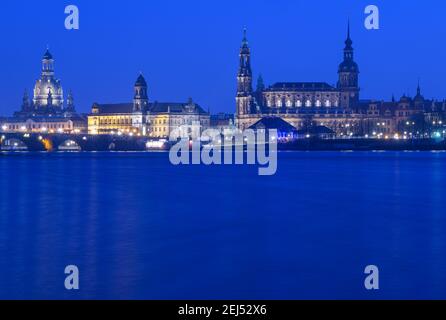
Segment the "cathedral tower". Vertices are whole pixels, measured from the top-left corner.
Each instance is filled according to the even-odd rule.
[[[353,43],[350,36],[350,24],[348,24],[347,38],[345,42],[344,54],[344,58],[343,62],[339,65],[338,74],[339,75],[338,88],[341,93],[341,100],[340,105],[345,108],[352,108],[358,103],[359,99],[359,68],[357,64],[354,60],[354,50],[352,46]]]
[[[237,116],[251,113],[250,112],[250,108],[252,100],[253,89],[252,88],[252,74],[250,56],[250,48],[249,48],[245,30],[241,48],[240,51],[240,63],[237,78],[237,87],[236,108]]]

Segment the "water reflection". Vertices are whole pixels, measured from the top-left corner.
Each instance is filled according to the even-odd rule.
[[[206,167],[196,166],[176,167],[169,164],[167,153],[99,153],[7,154],[0,157],[0,298],[64,298],[211,299],[383,298],[446,298],[446,279],[442,272],[446,267],[446,225],[444,192],[446,185],[445,153],[280,153],[277,176],[260,178],[255,167],[231,166]],[[363,269],[366,264],[378,264],[382,271],[383,290],[371,297],[362,289]],[[63,290],[64,268],[71,263],[81,269],[81,291],[74,293]]]

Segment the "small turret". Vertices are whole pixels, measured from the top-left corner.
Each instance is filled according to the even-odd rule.
[[[71,89],[70,91],[67,98],[67,106],[66,110],[69,112],[75,112],[75,108],[73,95]]]
[[[22,101],[22,110],[23,112],[27,112],[31,111],[31,105],[28,93],[26,89],[25,89]]]

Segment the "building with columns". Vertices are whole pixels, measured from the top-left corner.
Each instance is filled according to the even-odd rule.
[[[345,127],[352,128],[359,126],[357,110],[359,102],[359,68],[354,59],[354,52],[350,35],[349,27],[344,50],[344,58],[338,69],[338,81],[336,87],[324,82],[278,82],[266,87],[261,76],[258,78],[256,90],[253,90],[252,82],[253,78],[251,66],[251,51],[245,33],[240,51],[240,60],[237,78],[236,113],[236,124],[241,129],[246,129],[261,119],[267,117],[279,117],[291,124],[297,129],[307,126],[309,122],[314,122],[318,125],[325,125],[336,131],[343,131]]]
[[[413,99],[404,95],[398,102],[394,99],[390,102],[360,99],[359,67],[355,60],[353,44],[350,31],[350,26],[348,26],[343,55],[343,59],[339,65],[336,85],[331,85],[326,82],[278,82],[269,86],[265,85],[262,76],[258,77],[256,89],[253,89],[253,74],[251,64],[251,51],[247,38],[245,29],[239,56],[239,65],[237,77],[236,112],[236,124],[239,129],[249,128],[264,118],[279,118],[290,124],[298,130],[304,130],[305,128],[325,126],[334,131],[337,136],[372,136],[386,133],[387,135],[412,132],[414,134],[420,131],[420,126],[429,126],[429,123],[444,123],[445,101],[425,100],[418,85],[417,94]],[[418,117],[418,121],[413,120]]]

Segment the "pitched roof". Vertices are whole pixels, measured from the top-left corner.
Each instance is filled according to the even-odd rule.
[[[53,58],[52,54],[49,52],[49,49],[47,49],[43,57],[44,60],[52,60]]]
[[[252,130],[261,129],[276,129],[280,132],[289,132],[296,131],[297,129],[289,123],[282,119],[283,118],[275,117],[266,117],[256,122],[256,123],[249,127],[249,129],[254,129]]]
[[[156,101],[153,103],[149,103],[149,106],[148,111],[151,113],[189,113],[189,109],[191,113],[207,114],[208,113],[203,110],[203,108],[197,104],[191,102],[187,103],[183,103],[157,102]]]
[[[194,108],[190,108],[190,112],[188,108],[192,104],[188,103],[174,103],[164,102],[162,103],[158,102],[148,103],[148,113],[190,113],[208,114],[197,104],[193,104]],[[133,112],[133,103],[105,104],[101,104],[95,103],[92,108],[97,110],[94,114],[128,114]]]
[[[141,74],[138,77],[136,81],[135,86],[146,87],[147,87],[147,83],[144,77],[141,72]]]
[[[123,114],[132,113],[133,111],[133,105],[132,103],[128,103],[108,104],[99,104],[95,103],[92,108],[98,110],[94,113],[101,114]]]

